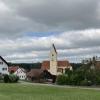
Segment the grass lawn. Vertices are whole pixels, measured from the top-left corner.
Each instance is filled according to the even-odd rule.
[[[17,84],[7,84],[1,83],[0,86],[0,100],[100,100],[100,91],[96,90],[90,90],[82,89],[74,88],[76,89],[70,88],[63,88],[47,86],[31,85],[27,84],[29,85]]]

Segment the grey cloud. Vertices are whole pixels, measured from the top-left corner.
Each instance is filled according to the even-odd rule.
[[[0,55],[4,56],[9,61],[13,61],[17,62],[22,61],[41,61],[45,59],[48,59],[48,54],[50,49],[50,45],[54,42],[59,52],[59,58],[67,57],[71,57],[75,56],[79,57],[81,55],[86,55],[91,54],[89,55],[99,54],[100,44],[99,46],[100,40],[100,13],[99,15],[100,9],[100,1],[98,0],[0,0],[0,4],[4,4],[1,6],[0,15]],[[33,32],[43,32],[54,31],[62,32],[58,35],[53,35],[45,37],[36,37],[38,38],[23,36],[26,34],[24,33]],[[32,53],[33,52],[37,55],[32,58]],[[22,55],[22,57],[19,56]],[[28,55],[23,55],[26,54]]]
[[[15,0],[11,1],[9,0],[4,0],[4,3],[11,9],[13,9],[15,15],[16,17],[16,15],[29,20],[28,22],[32,24],[30,25],[28,25],[28,29],[27,26],[27,21],[26,23],[24,22],[14,26],[17,27],[21,24],[22,30],[24,30],[22,26],[22,23],[25,29],[26,27],[28,31],[30,30],[33,31],[50,31],[55,30],[62,31],[71,30],[80,29],[95,28],[99,28],[100,24],[100,20],[97,18],[98,12],[96,11],[100,8],[98,8],[99,0],[64,0],[38,0],[40,1],[34,0]],[[15,22],[17,21],[18,22],[16,19]],[[20,19],[19,22],[21,22]],[[18,30],[20,30],[19,28]]]
[[[31,6],[22,7],[21,5],[20,11],[18,13],[23,16],[30,18],[33,20],[37,21],[37,22],[52,26],[57,27],[63,27],[64,30],[64,28],[71,29],[81,29],[94,27],[99,28],[100,22],[100,20],[97,20],[96,16],[97,14],[96,9],[97,11],[97,6],[98,2],[93,0],[86,0],[88,1],[79,0],[71,1],[73,0],[68,1],[70,0],[55,1],[57,0],[52,1],[52,0],[49,2],[44,3],[44,5],[36,6],[35,7],[33,6],[29,7]]]
[[[96,54],[100,54],[100,44],[99,46],[100,40],[100,31],[99,29],[95,30],[97,29],[93,30],[89,30],[65,32],[58,35],[54,35],[46,37],[26,37],[28,36],[21,38],[20,37],[15,39],[9,40],[9,39],[5,41],[1,40],[0,43],[0,51],[4,57],[8,59],[8,61],[20,61],[25,60],[29,61],[30,58],[32,62],[32,58],[35,61],[42,61],[46,59],[49,59],[50,48],[52,43],[54,43],[57,49],[58,53],[59,59],[62,58],[67,58],[67,57],[72,59],[72,57],[77,56],[77,58],[80,58],[80,56],[84,56],[83,57],[88,55],[92,56]]]

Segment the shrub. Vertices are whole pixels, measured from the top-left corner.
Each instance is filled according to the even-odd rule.
[[[93,83],[91,81],[87,80],[84,80],[80,82],[80,85],[83,86],[91,86]]]
[[[4,78],[4,77],[1,73],[0,76],[0,83]]]
[[[77,80],[78,82],[77,75],[76,73],[75,75],[71,75],[70,78],[70,85],[77,85]]]
[[[66,75],[58,75],[57,78],[56,82],[58,83],[56,84],[62,85],[66,85],[68,82],[68,76]]]
[[[19,79],[19,77],[17,75],[16,78],[14,82],[17,83]]]
[[[87,86],[96,85],[100,85],[100,69],[91,69],[89,66],[91,65],[87,64],[89,65],[85,65],[74,71],[72,71],[66,70],[66,74],[64,75],[59,75],[57,78],[57,84],[64,85],[76,85]]]
[[[9,75],[5,74],[7,75],[4,75],[4,82],[7,83],[9,82]]]
[[[4,82],[6,83],[10,82],[8,83],[14,83],[18,82],[19,78],[19,77],[13,74],[9,74],[11,75],[4,75]]]
[[[10,74],[9,77],[9,82],[12,83],[18,82],[19,78],[19,77],[13,74]]]
[[[99,73],[97,72],[96,71],[95,80],[95,85],[100,85],[100,71]]]

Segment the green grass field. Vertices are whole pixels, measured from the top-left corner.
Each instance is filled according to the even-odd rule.
[[[15,84],[2,84],[4,83],[0,84],[0,100],[100,100],[100,91],[96,90],[90,90],[74,88],[63,88],[59,87],[43,86],[35,85],[31,85],[27,84],[29,85]]]

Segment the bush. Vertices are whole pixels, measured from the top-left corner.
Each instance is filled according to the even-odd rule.
[[[9,77],[9,81],[10,83],[14,83],[18,81],[19,78],[17,78],[19,77],[13,74],[10,74]]]
[[[67,84],[69,80],[67,75],[58,75],[57,78],[56,82],[58,83],[56,84],[62,85],[66,85]]]
[[[78,75],[76,73],[75,75],[71,75],[70,78],[70,83],[68,84],[73,85],[77,85],[78,83]]]
[[[96,85],[100,85],[100,76],[97,76],[96,79]]]
[[[9,75],[5,74],[7,75],[4,75],[4,82],[7,83],[9,82]]]
[[[79,85],[84,86],[99,85],[100,85],[100,69],[90,69],[89,66],[91,65],[85,65],[83,66],[78,69],[74,71],[72,71],[66,70],[66,74],[64,75],[59,75],[57,78],[57,84],[64,85],[74,85],[81,86]]]
[[[4,78],[4,77],[1,73],[0,75],[0,82],[2,82]]]
[[[4,82],[7,83],[14,83],[18,82],[19,78],[19,77],[13,74],[9,74],[11,75],[4,75]]]
[[[92,82],[87,80],[84,80],[80,82],[80,85],[83,86],[91,86],[93,83]]]

